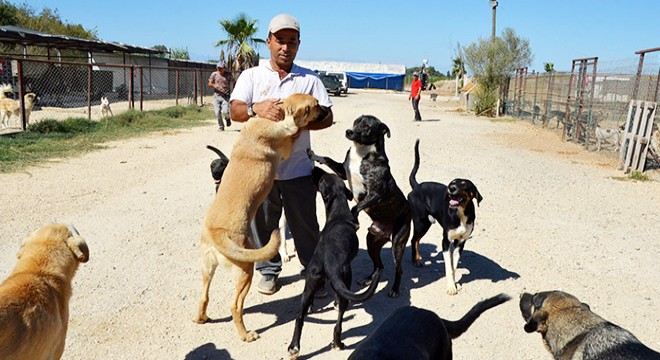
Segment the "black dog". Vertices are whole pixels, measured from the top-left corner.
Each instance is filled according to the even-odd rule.
[[[501,294],[479,302],[465,315],[459,321],[449,321],[441,318],[433,312],[411,306],[407,306],[399,308],[377,328],[375,332],[362,341],[348,359],[353,360],[400,359],[411,359],[420,360],[424,359],[445,360],[452,360],[452,340],[462,335],[482,313],[509,300],[509,295]]]
[[[435,182],[426,182],[418,184],[415,178],[419,165],[419,139],[415,144],[415,162],[409,179],[412,190],[408,195],[408,201],[411,209],[414,228],[412,239],[412,260],[414,265],[419,267],[423,265],[419,251],[419,243],[421,239],[428,231],[432,223],[438,220],[443,229],[443,236],[442,245],[447,281],[447,293],[454,296],[457,292],[457,285],[455,279],[455,274],[460,256],[467,240],[473,231],[476,214],[473,199],[479,204],[483,199],[476,187],[470,180],[457,178],[451,181],[448,186]]]
[[[375,292],[380,275],[380,270],[375,271],[371,284],[367,290],[360,294],[350,292],[350,285],[352,280],[351,261],[357,256],[359,242],[356,233],[353,216],[349,210],[348,199],[352,199],[352,194],[337,175],[327,173],[319,168],[315,167],[312,174],[313,179],[323,199],[326,209],[326,223],[320,234],[320,240],[308,265],[305,272],[305,286],[301,298],[300,312],[295,324],[294,334],[288,349],[291,358],[297,358],[300,350],[300,340],[304,319],[314,299],[314,295],[318,289],[322,288],[327,279],[335,291],[338,308],[338,316],[333,335],[332,348],[344,349],[344,345],[341,341],[342,323],[342,317],[348,306],[348,301],[363,302],[370,298]]]
[[[353,146],[348,150],[344,163],[339,163],[327,157],[318,157],[309,149],[308,154],[311,159],[328,166],[343,179],[348,181],[349,186],[357,203],[351,210],[356,222],[360,211],[364,210],[370,217],[373,222],[367,235],[367,248],[374,265],[373,273],[359,283],[365,285],[369,283],[376,270],[384,268],[380,255],[380,250],[388,240],[392,239],[392,249],[396,271],[395,280],[391,290],[388,295],[392,297],[398,297],[402,271],[402,258],[410,233],[410,226],[411,215],[409,206],[404,195],[396,183],[390,171],[389,162],[385,153],[384,140],[385,135],[390,136],[390,131],[387,126],[374,116],[364,115],[355,120],[352,128],[346,129],[346,137],[353,142]]]
[[[226,156],[218,149],[210,145],[205,146],[211,150],[215,152],[219,157],[218,159],[214,159],[210,164],[211,172],[213,178],[215,182],[215,187],[216,193],[220,183],[225,170],[230,159]]]

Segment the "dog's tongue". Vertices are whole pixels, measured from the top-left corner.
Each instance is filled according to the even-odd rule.
[[[215,185],[216,184],[218,184],[222,181],[220,180],[214,180]]]
[[[459,205],[459,201],[454,199],[450,199],[449,203],[451,207],[452,206],[457,206]]]

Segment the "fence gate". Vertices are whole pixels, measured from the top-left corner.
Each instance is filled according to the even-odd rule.
[[[580,141],[580,137],[582,136],[586,144],[589,144],[589,137],[591,130],[594,126],[591,113],[594,91],[598,57],[573,60],[566,105],[564,130],[562,134],[562,139],[571,139],[577,143]],[[575,98],[572,100],[571,96],[573,89],[575,85]],[[589,67],[593,67],[591,76],[588,72]],[[578,70],[577,75],[575,72],[577,64]]]
[[[620,170],[624,170],[624,174],[632,171],[643,171],[645,166],[646,159],[649,146],[653,123],[658,103],[634,100],[631,100],[621,145],[619,161],[617,167]]]

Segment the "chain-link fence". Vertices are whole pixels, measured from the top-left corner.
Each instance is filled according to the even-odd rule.
[[[27,59],[6,59],[2,60],[0,79],[3,85],[3,96],[16,102],[21,110],[11,115],[4,125],[12,129],[23,129],[22,112],[25,107],[27,125],[48,119],[60,120],[79,117],[95,120],[111,115],[117,115],[130,109],[143,110],[153,110],[178,105],[203,105],[212,101],[213,90],[208,88],[207,81],[214,68],[173,67],[141,65],[102,64],[93,64]],[[36,94],[34,101],[27,101],[30,93]],[[27,100],[19,102],[20,97]]]
[[[588,146],[594,145],[596,141],[594,133],[596,126],[606,129],[617,130],[625,123],[630,102],[634,98],[639,100],[656,101],[660,100],[659,88],[660,84],[660,52],[648,53],[642,67],[638,58],[603,62],[595,58],[574,60],[572,72],[527,73],[526,69],[519,69],[506,85],[503,92],[503,113],[539,125],[559,129],[567,140],[577,141]],[[655,122],[659,123],[660,119],[656,116]]]

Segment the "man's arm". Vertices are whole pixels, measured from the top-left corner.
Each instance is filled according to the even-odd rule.
[[[256,103],[252,103],[253,111],[257,116],[275,121],[280,121],[284,119],[284,112],[278,105],[281,99],[269,99]],[[248,108],[248,104],[240,100],[236,99],[231,101],[230,112],[232,121],[244,122],[250,119],[250,117],[247,112]]]

